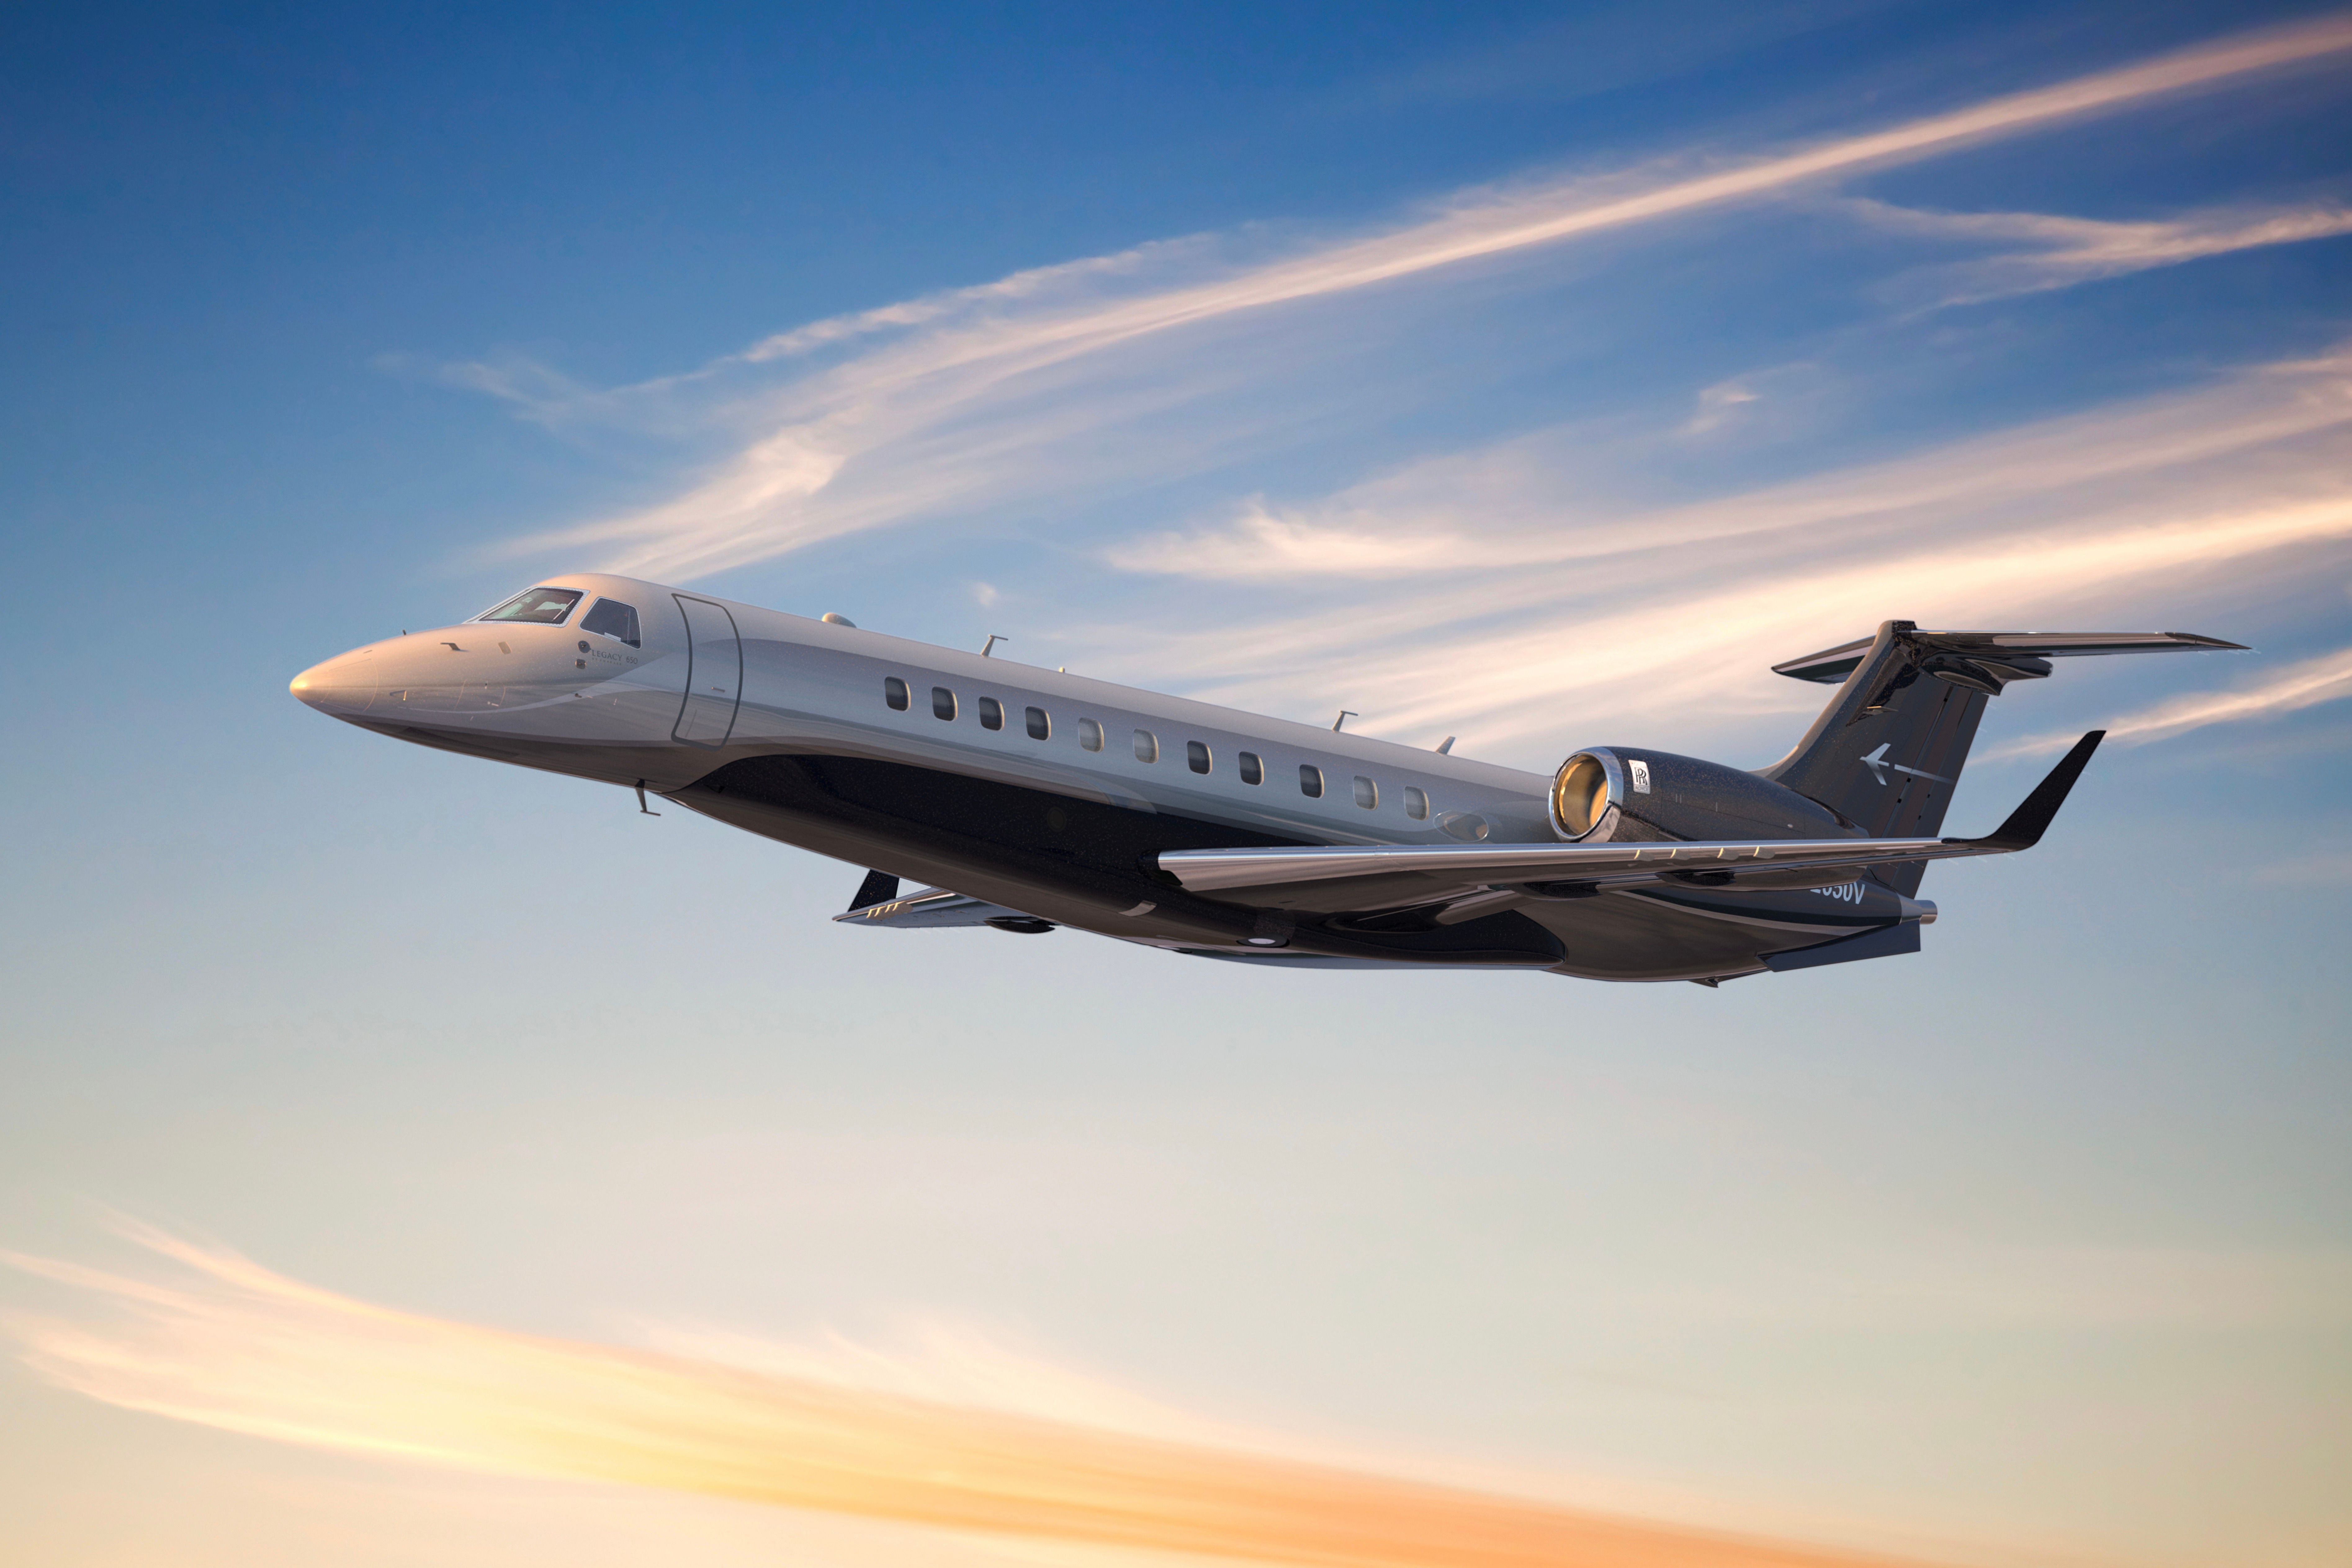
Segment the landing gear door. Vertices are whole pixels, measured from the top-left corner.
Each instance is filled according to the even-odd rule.
[[[740,642],[730,612],[721,605],[676,594],[688,627],[689,661],[685,697],[672,734],[677,742],[714,747],[724,744],[730,732],[740,701],[742,670]]]

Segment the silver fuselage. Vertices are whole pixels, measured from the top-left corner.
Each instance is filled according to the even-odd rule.
[[[1152,868],[1156,850],[1252,844],[1345,845],[1554,842],[1546,775],[1242,711],[619,577],[584,573],[542,580],[583,596],[561,625],[470,621],[367,645],[303,672],[293,694],[331,717],[426,745],[648,791],[766,837],[1101,935],[1219,956],[1532,967],[1600,978],[1667,980],[1751,971],[1762,952],[1804,946],[1901,918],[1900,900],[1874,884],[1772,893],[1651,889],[1562,902],[1504,894],[1476,921],[1410,940],[1375,931],[1282,931],[1276,952],[1254,911],[1187,896]],[[610,598],[635,610],[637,646],[583,628],[590,606]]]

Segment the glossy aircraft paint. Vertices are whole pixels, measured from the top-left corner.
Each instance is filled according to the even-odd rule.
[[[1743,865],[1741,886],[1712,868],[1600,879],[1482,883],[1474,869],[1445,878],[1441,893],[1369,897],[1360,905],[1272,893],[1268,873],[1184,863],[1227,852],[1358,848],[1472,867],[1571,837],[1553,819],[1549,776],[1169,696],[618,576],[584,573],[543,580],[582,596],[555,626],[477,619],[371,644],[303,671],[291,692],[320,712],[406,741],[644,791],[776,839],[945,891],[880,900],[843,918],[915,927],[1003,921],[1010,931],[1069,927],[1200,955],[1275,964],[1521,967],[1594,978],[1710,981],[1761,972],[1770,960],[1845,939],[1839,958],[1911,952],[1936,909],[1850,864],[1862,830],[1775,784],[1691,759],[1596,749],[1627,811],[1670,810],[1680,778],[1730,778],[1747,804],[1644,838],[1654,853],[1737,835],[1759,843],[1716,852],[1770,860],[1769,841],[1848,854],[1833,869]],[[583,626],[605,599],[635,610],[637,645]],[[1949,854],[1934,839],[1913,839],[1918,857]],[[1608,839],[1619,813],[1613,802],[1592,838]]]

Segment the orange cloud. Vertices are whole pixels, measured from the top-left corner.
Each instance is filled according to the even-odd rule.
[[[132,1226],[133,1238],[186,1269],[175,1283],[160,1283],[56,1261],[0,1253],[15,1267],[81,1289],[118,1310],[102,1321],[16,1321],[30,1365],[60,1384],[113,1405],[285,1441],[509,1474],[625,1483],[1045,1542],[1158,1549],[1218,1558],[1345,1568],[1846,1568],[1885,1560],[1579,1512],[1538,1502],[936,1399],[821,1376],[776,1375],[685,1358],[502,1331],[381,1307],[285,1278],[236,1254]]]

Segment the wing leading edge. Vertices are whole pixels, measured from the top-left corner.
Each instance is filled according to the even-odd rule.
[[[1522,889],[1538,897],[1570,898],[1653,883],[1769,888],[1813,886],[1859,868],[2017,852],[2038,843],[2105,734],[2087,732],[1995,832],[1977,838],[1856,838],[1538,845],[1319,847],[1171,851],[1159,856],[1159,865],[1191,891],[1223,901],[1313,912],[1342,913],[1456,901],[1468,911],[1504,889]]]

